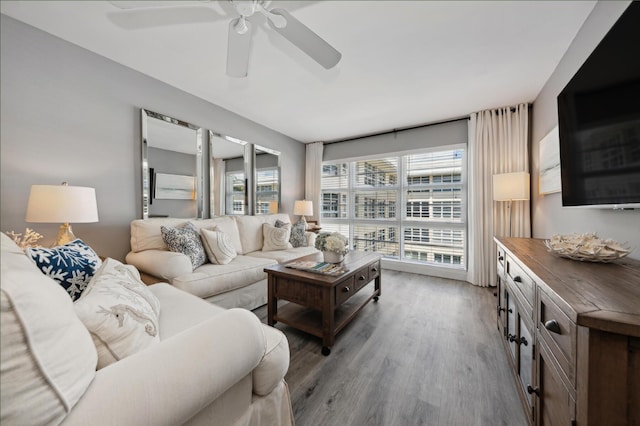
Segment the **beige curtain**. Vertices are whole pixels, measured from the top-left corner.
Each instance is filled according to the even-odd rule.
[[[525,171],[529,173],[528,104],[520,104],[513,109],[509,107],[483,111],[471,114],[469,129],[469,232],[468,269],[467,280],[472,284],[485,287],[496,285],[496,265],[494,236],[507,235],[509,226],[509,203],[492,201],[492,178],[494,174]],[[518,237],[531,237],[530,210],[530,201],[512,201],[511,236]]]
[[[323,150],[323,143],[320,142],[306,144],[306,160],[305,183],[305,199],[313,201],[313,216],[307,219],[318,221],[319,224],[321,203],[321,182],[322,172]]]

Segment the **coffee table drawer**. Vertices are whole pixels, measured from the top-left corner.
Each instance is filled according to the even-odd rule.
[[[354,283],[355,291],[358,291],[363,287],[369,282],[372,280],[369,276],[370,269],[368,266],[357,271],[354,275]]]
[[[335,306],[337,307],[343,303],[353,295],[357,291],[354,286],[354,277],[352,276],[347,279],[336,286],[335,293]]]
[[[371,280],[379,276],[380,272],[380,262],[376,262],[369,266],[369,271],[368,279]]]

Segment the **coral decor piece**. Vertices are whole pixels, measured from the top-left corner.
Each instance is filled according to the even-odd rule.
[[[597,237],[596,233],[586,233],[584,234],[561,234],[553,235],[550,239],[545,240],[545,244],[549,251],[563,257],[575,260],[593,262],[598,262],[607,263],[622,258],[631,252],[630,248],[611,239],[604,240]]]
[[[21,233],[16,234],[13,230],[6,233],[6,234],[11,237],[16,244],[23,250],[30,247],[37,247],[41,246],[36,242],[44,237],[42,235],[27,227],[23,237]]]

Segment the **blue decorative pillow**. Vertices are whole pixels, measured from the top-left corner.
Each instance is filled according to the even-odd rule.
[[[161,232],[163,240],[171,251],[182,253],[189,257],[194,270],[203,264],[207,261],[206,253],[201,241],[198,229],[191,223],[190,222],[179,228],[161,226]]]
[[[293,225],[291,232],[290,240],[289,240],[293,247],[302,247],[307,246],[307,239],[305,234],[306,230],[306,224],[302,220]]]
[[[84,290],[96,271],[102,264],[102,262],[97,254],[85,243],[81,239],[77,239],[62,246],[58,246],[53,248],[45,248],[39,247],[26,249],[25,253],[38,267],[42,272],[60,284],[69,294],[73,301],[78,299]]]

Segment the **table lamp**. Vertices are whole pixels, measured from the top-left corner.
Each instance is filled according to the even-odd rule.
[[[511,235],[511,230],[512,202],[519,200],[529,200],[530,196],[530,180],[529,173],[525,172],[515,172],[513,173],[506,173],[493,175],[493,200],[498,201],[508,201],[509,225],[509,238]]]
[[[301,215],[300,221],[305,224],[305,229],[307,229],[307,224],[305,216],[313,216],[313,205],[312,201],[306,200],[298,200],[294,202],[294,215]]]
[[[70,186],[65,181],[60,185],[32,185],[29,197],[25,221],[33,223],[62,223],[53,246],[65,244],[75,239],[70,223],[85,223],[98,222],[98,215],[95,188]]]

